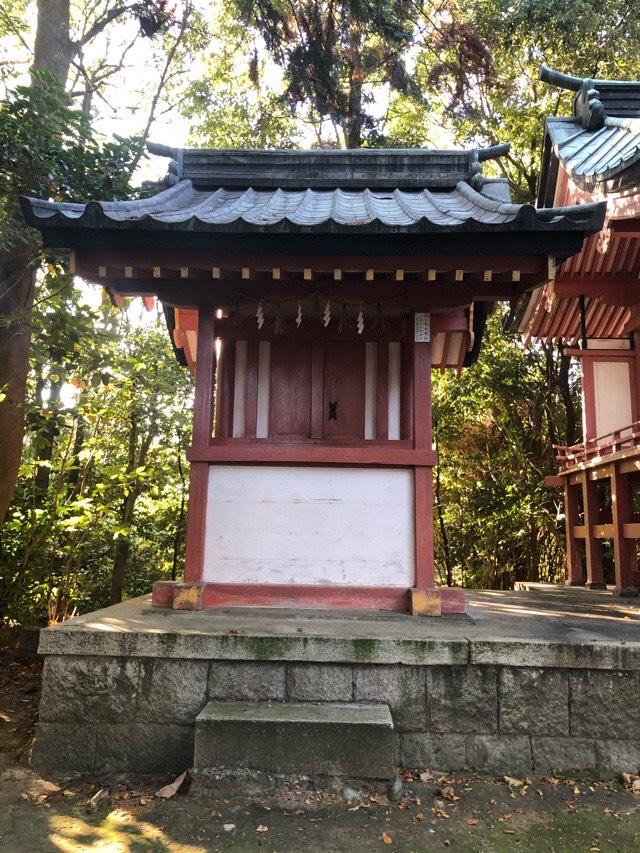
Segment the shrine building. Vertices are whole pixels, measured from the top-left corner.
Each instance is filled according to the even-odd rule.
[[[632,197],[618,203],[619,218],[600,236],[605,211],[599,193],[627,191],[619,171],[577,168],[578,183],[566,163],[584,162],[594,138],[599,151],[624,150],[617,137],[635,137],[626,119],[603,117],[604,126],[590,127],[594,106],[582,84],[575,119],[550,121],[541,208],[511,202],[507,181],[483,176],[483,164],[505,154],[509,146],[475,150],[198,150],[149,145],[150,153],[170,159],[168,173],[157,193],[141,200],[67,203],[22,199],[26,222],[40,230],[46,247],[70,251],[73,272],[106,288],[115,302],[131,296],[156,297],[163,304],[176,357],[196,376],[186,554],[183,581],[156,583],[152,602],[157,608],[194,609],[246,606],[393,610],[428,616],[464,612],[464,591],[437,585],[433,546],[431,371],[461,371],[477,358],[487,317],[497,300],[526,301],[524,324],[537,336],[553,290],[562,328],[551,335],[594,343],[580,353],[592,385],[610,396],[589,408],[587,440],[637,421],[635,358],[630,336],[634,313],[625,302],[638,255]],[[612,418],[610,394],[628,376],[625,414]],[[605,301],[604,279],[613,281],[616,299]],[[598,283],[582,290],[586,264]],[[614,83],[606,96],[619,103]],[[630,98],[640,98],[640,87],[630,87]]]
[[[568,584],[604,589],[603,545],[609,542],[613,552],[613,571],[608,583],[621,595],[637,595],[640,584],[636,550],[640,539],[640,518],[634,506],[640,470],[640,287],[640,82],[581,79],[542,67],[541,78],[549,84],[574,92],[573,116],[547,119],[538,205],[542,208],[599,202],[606,205],[605,228],[587,239],[582,250],[559,265],[551,281],[519,297],[514,322],[526,339],[562,345],[565,353],[577,359],[580,367],[583,417],[583,440],[573,447],[558,447],[559,477],[548,478],[548,486],[564,488]]]

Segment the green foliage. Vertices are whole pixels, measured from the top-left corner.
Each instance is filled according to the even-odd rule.
[[[90,308],[72,283],[60,275],[46,279],[34,314],[35,332],[27,416],[28,426],[18,490],[0,537],[0,614],[12,620],[64,618],[76,609],[85,610],[108,604],[116,542],[125,539],[130,547],[124,591],[129,596],[147,592],[153,580],[170,576],[182,557],[186,492],[184,451],[189,436],[192,383],[189,374],[175,361],[162,318],[147,316],[142,326],[104,301],[98,308]],[[137,498],[132,518],[124,518],[123,505],[134,490]]]
[[[525,350],[515,336],[504,332],[502,311],[491,316],[479,361],[456,378],[453,372],[434,378],[434,432],[440,459],[436,492],[438,499],[438,567],[445,583],[448,568],[454,581],[469,586],[511,588],[517,580],[555,580],[562,577],[563,567],[559,496],[543,487],[544,477],[557,472],[551,444],[566,430],[564,411],[557,386],[549,382],[549,352],[532,348]],[[572,392],[574,405],[578,404],[575,385]]]
[[[131,164],[140,150],[140,139],[101,141],[93,131],[87,116],[70,106],[67,97],[55,80],[46,74],[39,74],[36,85],[18,87],[0,106],[0,237],[4,250],[17,240],[24,239],[24,225],[18,215],[17,198],[22,194],[57,200],[87,200],[93,198],[125,198],[130,195]]]

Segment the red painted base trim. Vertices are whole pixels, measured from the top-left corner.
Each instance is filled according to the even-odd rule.
[[[462,614],[466,613],[466,597],[465,590],[461,588],[451,587],[440,587],[439,589],[441,596],[441,611],[443,615],[450,614]]]
[[[410,612],[410,590],[405,588],[301,585],[273,585],[210,583],[192,585],[163,581],[153,585],[152,606],[164,608],[196,609],[234,607],[262,607],[304,609],[368,610]],[[441,597],[443,614],[464,613],[466,602],[463,588],[438,588]]]

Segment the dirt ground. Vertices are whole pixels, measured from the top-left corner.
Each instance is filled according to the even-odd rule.
[[[405,852],[447,848],[460,851],[552,851],[559,853],[596,853],[600,851],[640,851],[640,794],[627,790],[621,780],[564,779],[551,777],[489,779],[466,775],[418,774],[403,770],[405,785],[400,801],[391,802],[382,794],[347,801],[338,793],[321,793],[296,786],[266,795],[230,794],[222,797],[189,790],[188,780],[174,797],[162,800],[154,794],[173,779],[155,778],[42,779],[29,768],[28,757],[37,711],[39,679],[38,663],[24,663],[0,651],[0,852],[26,853],[98,851],[105,853],[244,851],[368,851],[374,849]]]

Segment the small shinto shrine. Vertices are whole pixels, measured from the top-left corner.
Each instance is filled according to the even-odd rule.
[[[560,475],[549,479],[548,485],[564,489],[568,584],[605,588],[602,545],[609,540],[613,550],[615,592],[624,595],[637,595],[640,584],[636,550],[640,539],[640,517],[633,505],[640,467],[640,364],[638,357],[640,324],[640,82],[593,80],[571,77],[543,66],[540,77],[550,84],[575,92],[572,116],[547,120],[543,164],[538,203],[541,207],[606,202],[606,220],[603,230],[587,239],[582,251],[560,265],[553,280],[522,297],[518,307],[517,326],[526,338],[565,345],[565,353],[578,359],[582,375],[583,441],[574,447],[557,447]]]
[[[186,557],[183,582],[155,584],[153,605],[181,609],[239,606],[394,610],[429,616],[465,611],[463,590],[437,586],[433,554],[431,372],[450,368],[459,372],[473,362],[481,345],[486,318],[496,300],[516,300],[549,280],[603,223],[605,205],[571,197],[568,208],[545,203],[543,208],[511,203],[507,181],[482,176],[483,163],[506,153],[508,146],[476,150],[386,150],[250,151],[176,149],[150,144],[151,153],[170,158],[169,172],[157,194],[140,200],[75,204],[23,199],[26,220],[41,231],[46,246],[71,250],[72,269],[85,279],[103,285],[116,301],[129,296],[157,297],[163,303],[176,355],[196,376]],[[618,349],[588,363],[621,370],[634,363],[635,354]],[[592,238],[587,251],[594,257],[600,236]],[[564,204],[566,191],[555,194]]]

